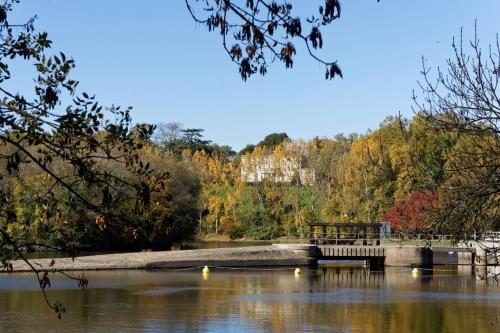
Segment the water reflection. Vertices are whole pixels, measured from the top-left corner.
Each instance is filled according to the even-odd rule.
[[[330,332],[494,332],[500,315],[500,288],[477,280],[470,274],[463,273],[456,267],[441,267],[434,271],[425,271],[415,279],[410,271],[403,269],[388,269],[384,272],[371,273],[363,268],[320,268],[316,270],[306,270],[297,278],[292,269],[280,270],[212,270],[207,276],[198,271],[120,271],[87,273],[91,284],[88,290],[78,290],[71,281],[56,279],[49,297],[63,302],[69,310],[61,321],[45,306],[32,276],[27,274],[0,275],[0,331],[103,332],[115,331],[180,332],[241,332],[291,332],[295,331]]]

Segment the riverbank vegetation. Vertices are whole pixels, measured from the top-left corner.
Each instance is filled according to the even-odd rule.
[[[318,138],[308,141],[286,139],[273,147],[257,146],[254,150],[230,159],[198,151],[184,155],[183,160],[195,166],[201,183],[200,209],[200,233],[224,233],[236,238],[268,239],[281,236],[306,238],[308,229],[307,224],[313,221],[342,222],[364,221],[369,222],[384,220],[391,221],[394,229],[406,233],[460,233],[456,225],[445,216],[456,199],[455,189],[451,184],[464,179],[462,173],[457,172],[455,164],[470,138],[466,136],[432,131],[424,114],[418,114],[409,121],[400,117],[388,117],[379,128],[364,135],[339,135],[334,138]],[[470,224],[470,229],[495,229],[499,228],[497,212],[494,205],[482,213],[483,219]],[[273,171],[258,181],[248,181],[248,161],[254,161],[254,172],[262,172],[262,164],[271,161]],[[487,147],[492,137],[485,136],[474,139],[475,146],[482,144]],[[313,172],[314,180],[300,179],[301,171]],[[299,161],[293,171],[285,169],[289,160]]]
[[[200,131],[193,137],[194,130],[179,128],[180,136],[169,140],[142,140],[143,147],[137,150],[139,163],[155,171],[147,175],[138,175],[107,160],[96,160],[99,170],[136,186],[153,186],[146,203],[139,203],[134,193],[106,186],[95,188],[82,184],[76,188],[80,196],[102,201],[94,203],[112,207],[115,222],[104,222],[98,215],[86,213],[88,209],[75,198],[75,194],[60,186],[54,186],[44,172],[30,163],[22,166],[16,172],[3,175],[2,191],[9,194],[11,211],[16,215],[17,223],[6,223],[6,231],[29,244],[46,244],[56,248],[64,246],[60,241],[70,239],[76,246],[94,249],[168,248],[171,244],[201,235],[220,234],[233,238],[268,239],[281,237],[306,238],[308,230],[307,226],[311,221],[344,222],[389,220],[395,230],[410,233],[451,233],[456,232],[456,225],[441,223],[457,196],[450,184],[467,180],[462,173],[457,173],[455,165],[465,149],[490,146],[491,136],[474,137],[473,142],[468,136],[432,131],[425,114],[418,114],[409,120],[396,116],[387,117],[377,129],[364,134],[337,135],[333,138],[315,138],[309,141],[289,139],[287,135],[274,133],[260,143],[237,154],[227,147],[219,147],[202,138]],[[484,219],[470,225],[476,228],[496,229],[500,226],[493,205],[490,211],[483,212]],[[67,163],[54,159],[51,166],[75,181],[79,178]],[[10,146],[6,144],[0,148],[5,156]],[[200,148],[200,141],[208,148]],[[475,144],[471,147],[465,146],[470,142]]]

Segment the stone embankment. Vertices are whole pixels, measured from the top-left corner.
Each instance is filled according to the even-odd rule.
[[[73,258],[56,258],[51,266],[52,259],[33,259],[29,261],[34,267],[42,269],[73,270],[103,270],[126,269],[149,269],[172,268],[182,268],[204,266],[247,267],[256,266],[301,266],[314,264],[315,259],[308,256],[308,252],[299,247],[285,247],[277,245],[271,246],[260,246],[237,248],[223,248],[215,249],[193,250],[125,253],[85,256]],[[14,272],[30,271],[30,267],[27,263],[21,260],[17,260],[12,262]]]

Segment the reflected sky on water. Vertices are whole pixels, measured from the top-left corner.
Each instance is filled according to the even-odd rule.
[[[401,268],[387,268],[385,272],[372,273],[362,268],[332,268],[304,269],[300,276],[296,276],[293,269],[212,269],[208,275],[201,274],[201,270],[137,271],[106,271],[85,273],[90,281],[88,290],[79,290],[74,281],[54,276],[49,293],[50,300],[63,302],[67,309],[61,321],[44,303],[41,294],[36,287],[36,281],[31,274],[0,274],[0,332],[215,332],[458,332],[493,332],[500,329],[500,286],[476,280],[469,267],[457,267],[435,266],[435,270],[413,277],[410,270]]]

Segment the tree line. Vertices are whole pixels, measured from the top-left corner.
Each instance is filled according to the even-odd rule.
[[[245,148],[233,157],[226,154],[210,153],[203,150],[189,150],[184,152],[180,158],[195,169],[200,181],[199,219],[199,234],[223,233],[235,238],[269,239],[279,237],[306,238],[310,222],[362,222],[391,221],[394,229],[404,235],[444,233],[462,236],[461,232],[487,230],[497,230],[500,226],[497,213],[498,197],[490,198],[490,205],[484,204],[484,210],[478,215],[457,217],[449,214],[455,207],[459,189],[454,184],[472,181],[464,171],[463,152],[489,146],[497,137],[484,135],[480,137],[432,130],[432,120],[424,113],[418,113],[411,120],[397,116],[387,117],[376,130],[363,134],[338,135],[333,138],[315,138],[309,141],[289,139],[286,135],[273,133],[252,149]],[[262,172],[262,163],[272,163],[271,172],[258,181],[245,179],[243,172]],[[313,183],[305,183],[299,173],[306,170],[314,175]],[[290,170],[286,169],[290,160],[299,162]],[[280,173],[288,173],[289,178],[277,178]],[[254,170],[248,171],[250,161],[254,162]],[[281,142],[272,142],[279,135]]]
[[[16,218],[14,223],[2,219],[2,225],[12,238],[23,240],[20,244],[36,248],[37,244],[63,249],[68,242],[81,249],[115,249],[168,248],[173,244],[201,235],[220,234],[247,239],[306,238],[310,222],[364,222],[391,221],[393,229],[403,234],[422,233],[456,233],[468,230],[500,229],[496,206],[492,205],[473,218],[463,215],[461,219],[449,218],[459,194],[453,184],[471,182],[463,172],[463,151],[489,147],[495,137],[486,135],[472,138],[468,135],[434,131],[425,113],[419,113],[410,119],[394,116],[387,117],[378,128],[363,135],[354,134],[308,140],[292,140],[284,133],[273,133],[251,148],[246,147],[238,153],[205,140],[200,129],[184,129],[181,124],[160,124],[156,134],[138,139],[142,147],[137,150],[139,165],[151,171],[137,174],[107,159],[95,161],[100,170],[130,184],[147,198],[139,201],[133,191],[109,185],[97,188],[83,184],[75,187],[79,194],[109,208],[118,219],[112,222],[97,214],[89,214],[88,208],[77,199],[74,193],[52,183],[44,172],[30,163],[3,177],[2,192],[10,197],[9,210]],[[78,176],[67,162],[55,159],[50,163],[56,171],[77,182]],[[270,164],[261,179],[248,179],[249,174],[259,172],[264,162]],[[166,136],[160,129],[178,127],[178,135]],[[5,156],[13,147],[6,143],[0,149]],[[300,175],[305,169],[313,179],[305,180]],[[147,186],[149,193],[141,193]]]

